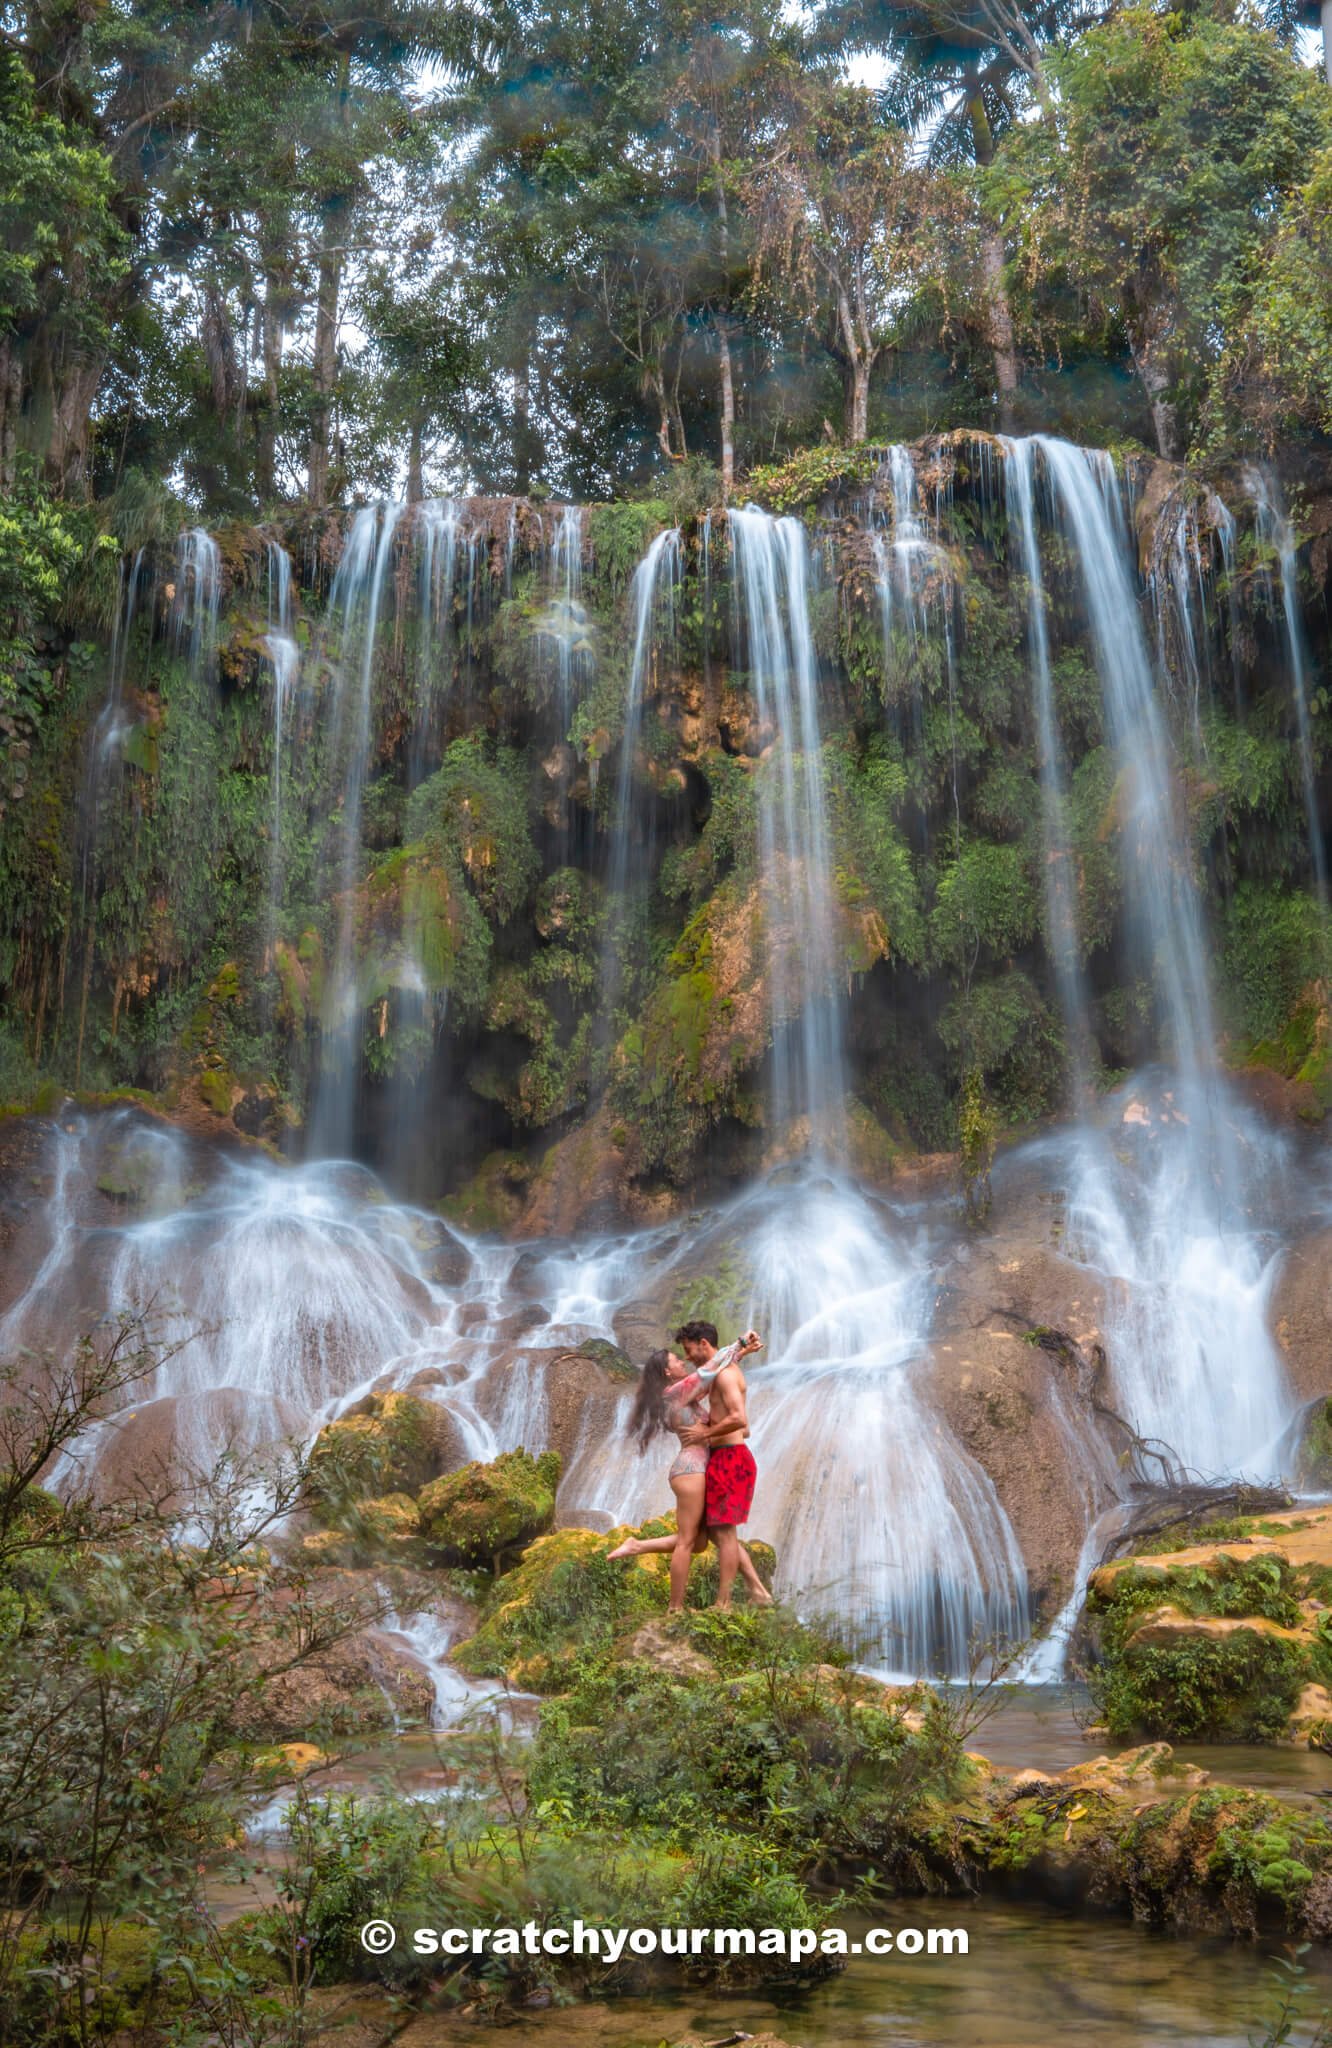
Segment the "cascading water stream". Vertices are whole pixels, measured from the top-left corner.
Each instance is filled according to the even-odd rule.
[[[1246,483],[1254,502],[1259,540],[1276,549],[1287,662],[1297,723],[1302,789],[1312,865],[1318,900],[1325,911],[1328,905],[1327,865],[1316,788],[1316,765],[1309,700],[1308,668],[1299,604],[1297,547],[1294,527],[1284,506],[1276,478],[1266,469],[1253,468],[1246,472]]]
[[[773,1025],[773,1113],[779,1132],[807,1118],[811,1142],[838,1157],[843,1143],[842,975],[837,955],[839,923],[826,810],[816,662],[809,616],[806,538],[800,522],[748,507],[729,511],[739,641],[761,724],[773,734],[773,744],[756,771],[769,1007]]]
[[[1080,1126],[1072,1171],[1068,1248],[1109,1278],[1106,1341],[1119,1400],[1139,1433],[1165,1442],[1180,1466],[1208,1475],[1272,1476],[1289,1404],[1283,1374],[1266,1322],[1272,1248],[1252,1230],[1248,1209],[1263,1175],[1273,1170],[1273,1141],[1244,1113],[1217,1071],[1210,990],[1192,857],[1172,790],[1170,743],[1144,640],[1113,467],[1108,459],[1042,436],[1036,441],[1076,561],[1102,690],[1107,734],[1121,762],[1118,811],[1127,897],[1135,912],[1128,935],[1139,971],[1158,994],[1171,1073],[1139,1090],[1130,1089]]]
[[[371,708],[378,623],[402,505],[396,502],[364,508],[355,515],[334,580],[329,607],[339,627],[339,654],[334,676],[329,755],[332,807],[340,816],[337,864],[330,880],[337,902],[337,934],[321,1030],[320,1065],[310,1126],[311,1152],[329,1157],[346,1156],[351,1150],[359,1059],[360,1015],[355,967],[355,896],[362,860],[361,829],[362,803],[373,741]]]
[[[300,649],[295,638],[290,557],[279,543],[269,540],[267,548],[268,589],[267,596],[267,628],[263,644],[273,673],[272,780],[269,867],[267,945],[270,955],[278,933],[284,878],[283,849],[283,759],[287,738],[287,719],[300,677]]]
[[[1068,1036],[1073,1097],[1079,1098],[1090,1083],[1092,1058],[1085,987],[1081,970],[1077,906],[1077,877],[1067,810],[1067,778],[1054,705],[1046,599],[1037,526],[1035,479],[1036,445],[1029,440],[1003,440],[1004,475],[1010,515],[1018,530],[1028,606],[1028,649],[1035,700],[1044,843],[1043,875],[1050,953]]]
[[[620,739],[607,883],[610,908],[602,965],[603,1010],[610,1015],[624,986],[622,952],[635,866],[647,873],[652,849],[635,826],[633,794],[648,674],[660,639],[674,646],[677,600],[683,564],[680,530],[674,527],[656,535],[634,573],[629,590],[629,608],[634,627],[623,727]]]
[[[419,619],[416,702],[407,769],[408,791],[422,781],[431,747],[433,724],[452,677],[446,663],[451,652],[452,612],[463,507],[457,499],[425,501],[419,508]]]
[[[175,588],[172,611],[174,639],[177,647],[185,650],[192,675],[211,680],[215,668],[221,587],[221,555],[217,542],[201,527],[182,532],[177,543]]]
[[[548,551],[550,595],[547,608],[538,627],[538,637],[554,650],[558,704],[561,730],[567,732],[573,710],[576,691],[591,667],[592,651],[589,621],[581,598],[585,531],[584,508],[571,504],[562,510],[556,522]]]

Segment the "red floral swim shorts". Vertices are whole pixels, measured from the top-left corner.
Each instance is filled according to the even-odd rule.
[[[708,1527],[737,1526],[747,1522],[751,1509],[757,1473],[756,1462],[747,1444],[719,1446],[713,1450],[707,1467],[705,1486],[705,1522]]]

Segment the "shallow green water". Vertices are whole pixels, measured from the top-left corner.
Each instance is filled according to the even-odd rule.
[[[1127,2048],[1247,2048],[1264,2042],[1281,1998],[1271,1965],[1279,1948],[1150,1934],[1123,1920],[1074,1919],[1020,1904],[909,1901],[876,1916],[882,1925],[965,1927],[971,1947],[966,1957],[853,1959],[843,1974],[794,1998],[707,1995],[670,2001],[631,2000],[521,2019],[500,2037],[520,2048],[652,2048],[692,2035],[711,2042],[735,2032],[772,2032],[794,2048],[1054,2048]],[[1311,1955],[1302,2016],[1289,2040],[1311,2048],[1323,2006],[1332,2004],[1332,1960]],[[413,2023],[402,2048],[446,2048],[477,2035],[468,2022],[431,2017]]]

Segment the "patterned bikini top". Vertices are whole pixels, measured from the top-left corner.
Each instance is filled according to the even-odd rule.
[[[681,1436],[685,1429],[708,1420],[709,1406],[706,1398],[714,1380],[725,1367],[735,1362],[740,1346],[738,1341],[717,1352],[709,1363],[668,1386],[664,1397],[669,1409],[665,1427]]]

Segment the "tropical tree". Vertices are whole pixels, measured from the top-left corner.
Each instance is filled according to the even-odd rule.
[[[774,276],[822,331],[842,373],[845,396],[844,438],[855,444],[867,439],[870,377],[911,297],[930,266],[948,204],[947,187],[911,161],[910,137],[895,122],[885,119],[874,94],[819,73],[796,73],[784,98],[779,135],[747,173],[740,188],[754,222],[756,277]]]
[[[1330,131],[1332,108],[1322,84],[1268,31],[1245,22],[1133,10],[1094,30],[1049,61],[1058,90],[1050,119],[1013,130],[988,182],[996,203],[1015,223],[1021,271],[1037,305],[1043,288],[1068,281],[1110,329],[1123,331],[1148,405],[1158,449],[1171,458],[1183,453],[1209,381],[1246,315],[1262,254]]]

